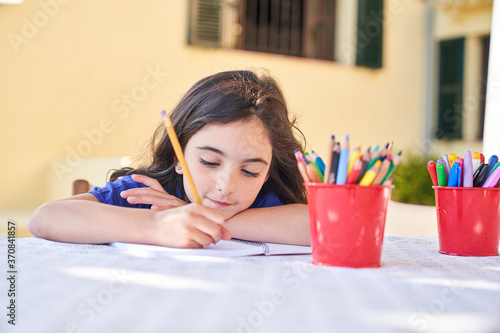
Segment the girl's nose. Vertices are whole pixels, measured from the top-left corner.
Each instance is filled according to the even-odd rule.
[[[223,194],[224,195],[228,195],[234,192],[235,192],[236,186],[236,177],[229,172],[223,172],[220,176],[217,182],[217,190]]]

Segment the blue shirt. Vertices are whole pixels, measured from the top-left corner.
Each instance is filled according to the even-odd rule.
[[[120,196],[120,192],[130,189],[135,188],[148,187],[142,183],[135,182],[130,176],[125,176],[112,182],[108,182],[104,187],[96,187],[89,192],[97,198],[99,202],[118,206],[136,208],[145,208],[149,209],[152,205],[140,204],[131,204],[125,199]],[[283,204],[275,193],[271,190],[262,188],[255,200],[249,208],[259,208],[279,206]],[[178,198],[182,197],[180,191],[176,191],[175,196]]]

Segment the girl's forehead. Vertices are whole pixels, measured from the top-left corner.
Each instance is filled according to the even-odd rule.
[[[250,118],[252,119],[241,120],[224,124],[215,123],[206,125],[195,134],[201,134],[212,135],[216,134],[221,137],[240,136],[246,135],[254,137],[264,137],[269,139],[269,134],[268,130],[261,120],[254,118]]]
[[[223,150],[228,149],[236,150],[242,153],[248,153],[253,152],[259,155],[272,155],[272,147],[268,130],[261,120],[253,118],[251,119],[237,121],[225,124],[207,124],[190,138],[188,145],[193,144],[198,147],[201,144],[215,146],[219,149]]]

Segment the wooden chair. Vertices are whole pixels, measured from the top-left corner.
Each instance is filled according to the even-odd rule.
[[[78,179],[73,182],[72,193],[72,195],[74,195],[86,193],[89,191],[90,191],[91,187],[90,183],[87,180],[83,179]]]

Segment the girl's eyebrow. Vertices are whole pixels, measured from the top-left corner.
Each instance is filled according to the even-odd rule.
[[[211,151],[223,157],[227,156],[226,155],[225,153],[218,149],[210,146],[200,146],[195,148],[202,150]],[[252,158],[242,161],[245,163],[261,163],[265,165],[266,165],[270,164],[265,160],[261,158]]]

